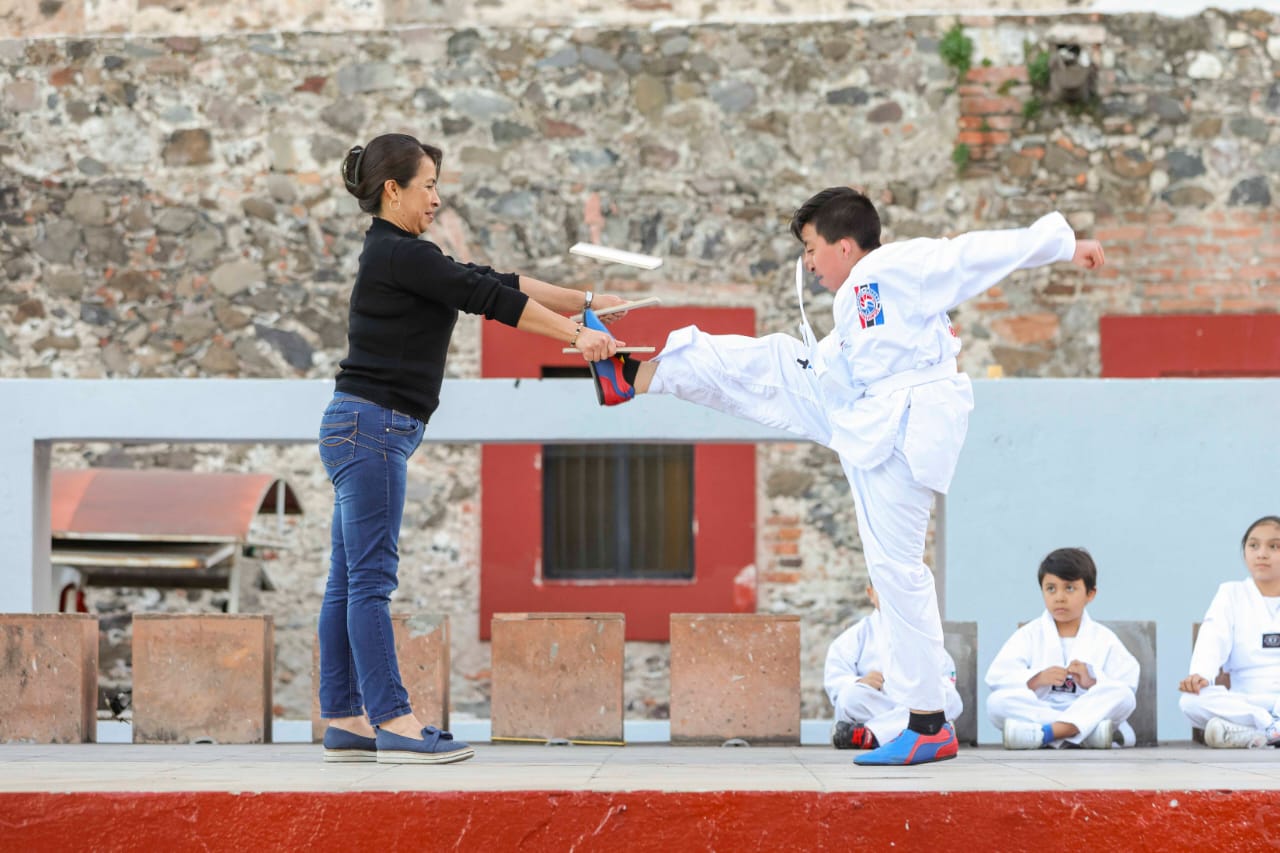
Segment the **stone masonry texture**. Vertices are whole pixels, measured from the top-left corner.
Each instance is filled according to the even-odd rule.
[[[1022,225],[1059,208],[1081,235],[1103,239],[1111,266],[1095,277],[1062,266],[1016,275],[953,312],[965,369],[975,376],[1095,377],[1100,372],[1098,318],[1107,314],[1274,312],[1280,288],[1280,20],[1264,12],[1206,12],[1187,18],[1134,15],[907,16],[622,25],[448,26],[401,4],[376,4],[378,27],[270,29],[224,27],[213,35],[132,25],[54,27],[46,37],[0,39],[0,372],[7,377],[331,377],[345,351],[345,312],[365,221],[337,177],[346,148],[384,131],[407,131],[444,147],[443,212],[431,235],[450,254],[581,288],[662,295],[669,304],[752,306],[760,333],[794,331],[797,315],[788,275],[799,247],[785,227],[792,210],[812,192],[837,183],[863,187],[881,207],[887,240]],[[865,572],[847,487],[834,456],[817,446],[778,444],[758,448],[758,611],[801,615],[802,715],[830,713],[819,682],[826,645],[866,609]],[[258,549],[244,607],[276,616],[276,714],[308,718],[311,640],[323,585],[332,494],[312,447],[66,445],[56,448],[56,463],[271,471],[291,481],[307,508],[280,548]],[[412,459],[396,608],[448,614],[453,628],[453,710],[488,716],[490,649],[478,641],[478,466],[475,446],[426,446]],[[95,590],[89,600],[103,627],[103,702],[129,685],[129,613],[219,610],[217,593]],[[626,652],[625,715],[664,718],[670,711],[666,645],[629,643]],[[1078,103],[1058,102],[1028,60],[1073,44],[1092,68],[1088,95]],[[601,279],[598,267],[565,252],[582,239],[664,256],[661,271]],[[479,320],[465,316],[456,329],[447,376],[478,376]],[[958,21],[974,46],[964,79],[941,57],[944,35]],[[830,295],[811,291],[809,313],[820,333],[830,327]],[[72,17],[84,7],[52,3]]]
[[[1088,9],[1091,0],[810,0],[793,7],[773,0],[571,0],[552,4],[531,0],[488,0],[478,4],[463,0],[274,0],[268,4],[252,0],[95,0],[9,0],[6,12],[0,12],[0,36],[77,36],[122,33],[201,35],[272,30],[367,31],[409,25],[563,26],[583,22],[598,24],[640,26],[660,24],[670,20],[706,21],[788,17],[983,9],[1028,10]]]
[[[5,696],[5,711],[0,717],[0,743],[78,743],[95,741],[97,720],[98,626],[96,618],[82,614],[0,614],[0,695]]]
[[[676,743],[722,743],[736,738],[752,744],[800,744],[800,628],[798,615],[732,614],[671,614],[671,742]]]

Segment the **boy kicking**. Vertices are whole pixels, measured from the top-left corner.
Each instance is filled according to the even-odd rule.
[[[1103,251],[1097,241],[1078,241],[1061,213],[1049,214],[1025,229],[970,233],[953,239],[914,239],[881,246],[879,213],[865,195],[844,186],[818,192],[795,212],[790,230],[805,245],[802,263],[834,297],[834,331],[818,342],[805,320],[801,325],[802,341],[784,333],[753,337],[704,334],[695,325],[671,331],[663,350],[649,363],[618,356],[592,365],[599,402],[614,406],[639,393],[665,393],[795,434],[836,450],[852,491],[858,525],[871,582],[879,595],[887,639],[885,674],[910,710],[907,728],[900,736],[854,759],[861,765],[911,765],[955,757],[959,745],[944,712],[943,686],[937,676],[943,665],[943,635],[932,573],[922,561],[934,492],[945,493],[951,481],[973,403],[970,380],[955,365],[960,346],[946,312],[1018,270],[1067,260],[1090,270],[1103,264]],[[589,311],[586,325],[604,328]],[[802,269],[797,264],[797,290],[801,293]]]

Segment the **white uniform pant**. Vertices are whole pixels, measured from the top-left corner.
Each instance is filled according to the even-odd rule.
[[[1056,747],[1065,742],[1079,744],[1105,719],[1110,721],[1118,728],[1128,720],[1136,705],[1135,693],[1124,684],[1115,683],[1107,685],[1098,684],[1080,694],[1067,706],[1055,705],[1038,697],[1034,691],[1025,687],[1007,688],[993,691],[987,699],[988,718],[1001,730],[1008,719],[1016,719],[1043,725],[1059,722],[1075,725],[1079,734],[1053,742]]]
[[[882,691],[862,683],[856,683],[841,690],[835,701],[835,720],[866,726],[882,745],[893,740],[906,729],[909,719],[909,708],[895,700]],[[963,710],[958,694],[947,695],[946,718],[952,722],[959,717]]]
[[[1200,694],[1180,693],[1180,708],[1193,727],[1203,729],[1212,718],[1220,717],[1233,724],[1249,726],[1257,730],[1264,730],[1272,721],[1273,717],[1280,717],[1280,694],[1251,694],[1229,689],[1220,685],[1212,685],[1201,689]]]
[[[887,629],[885,679],[894,685],[894,693],[907,708],[919,711],[944,710],[944,691],[938,676],[943,664],[943,634],[932,571],[922,562],[934,493],[914,480],[902,450],[905,417],[892,456],[869,471],[840,462],[852,490],[859,531],[871,581],[877,592]],[[656,358],[658,366],[648,392],[667,394],[785,431],[827,446],[832,435],[814,371],[797,363],[810,357],[802,343],[789,335],[775,334],[757,338],[733,335],[706,335],[693,326],[672,332],[663,351]]]

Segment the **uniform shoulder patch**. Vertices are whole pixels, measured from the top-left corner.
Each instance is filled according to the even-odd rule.
[[[866,328],[885,324],[884,308],[881,301],[879,285],[874,282],[858,285],[855,292],[856,304],[861,327]]]

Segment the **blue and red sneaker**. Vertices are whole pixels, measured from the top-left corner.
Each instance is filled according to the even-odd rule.
[[[908,729],[892,741],[874,750],[854,758],[854,763],[859,765],[896,766],[922,764],[954,758],[958,753],[958,741],[951,723],[947,723],[935,735],[925,735]]]
[[[621,353],[613,357],[588,363],[594,383],[599,405],[611,406],[621,404],[633,398],[636,390],[624,375],[625,358]],[[612,336],[607,327],[592,310],[588,309],[583,312],[583,324],[587,328],[603,332]]]

